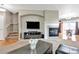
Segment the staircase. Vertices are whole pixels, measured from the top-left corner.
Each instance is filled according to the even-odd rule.
[[[1,41],[0,40],[0,45],[10,45],[16,43],[18,40],[18,32],[13,32],[9,33],[5,40]]]
[[[7,40],[11,39],[18,40],[18,32],[13,32],[9,33],[9,34],[6,39]]]

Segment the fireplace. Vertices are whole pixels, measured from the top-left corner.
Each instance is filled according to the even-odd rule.
[[[55,36],[53,37],[58,36],[58,28],[49,28],[49,37],[52,37]]]

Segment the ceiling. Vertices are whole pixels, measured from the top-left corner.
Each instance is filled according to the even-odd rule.
[[[21,10],[58,10],[59,7],[60,9],[62,5],[57,5],[45,4],[5,4],[0,6],[6,9],[7,9],[13,13],[15,13]]]
[[[65,8],[65,7],[72,7],[72,6],[78,9],[79,8],[79,5],[78,4],[75,5],[75,4],[73,5],[73,4],[4,4],[4,5],[1,5],[1,7],[8,9],[10,11],[14,13],[15,13],[21,10],[61,10],[62,8]],[[78,8],[77,7],[78,7]]]
[[[58,10],[59,11],[59,15],[61,15],[66,14],[71,12],[72,13],[76,13],[76,15],[79,15],[79,4],[3,4],[5,5],[0,5],[0,7],[2,7],[6,9],[7,9],[13,13],[16,13],[22,10]]]

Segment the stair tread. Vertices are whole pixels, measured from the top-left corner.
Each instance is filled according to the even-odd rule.
[[[11,36],[19,36],[17,35],[8,35]]]
[[[15,34],[19,32],[10,32],[12,33],[8,33],[11,34]]]
[[[9,33],[9,34],[6,39],[18,39],[19,34],[17,33],[19,32],[13,32]]]

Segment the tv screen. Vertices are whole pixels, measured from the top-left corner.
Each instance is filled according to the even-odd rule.
[[[27,22],[27,29],[39,29],[40,27],[40,22]]]

